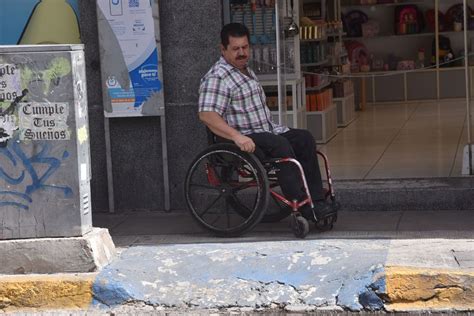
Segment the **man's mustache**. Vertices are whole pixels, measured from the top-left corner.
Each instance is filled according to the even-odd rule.
[[[247,56],[245,55],[243,56],[239,56],[238,55],[237,60],[239,60],[247,59]]]

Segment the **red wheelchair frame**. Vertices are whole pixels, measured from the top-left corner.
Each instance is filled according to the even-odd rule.
[[[259,161],[267,179],[268,177],[268,192],[277,202],[280,207],[281,214],[277,214],[276,220],[266,220],[268,221],[278,221],[287,216],[291,215],[291,225],[294,235],[300,238],[304,238],[309,232],[309,223],[299,212],[302,206],[309,205],[312,209],[314,206],[303,169],[300,163],[295,158],[279,158],[261,161],[253,155],[241,152],[234,144],[226,144],[223,152],[232,149],[235,155],[243,155]],[[254,178],[255,172],[248,162],[242,163],[236,169],[239,178],[227,182],[223,181],[217,174],[216,166],[210,162],[206,162],[205,169],[208,184],[211,188],[215,188],[224,194],[228,194],[226,192],[238,189],[241,190],[253,187],[257,187],[262,184]],[[283,163],[292,163],[298,168],[304,188],[306,194],[306,198],[300,201],[290,201],[274,189],[279,186],[278,180],[274,172],[277,165]],[[329,165],[326,155],[319,151],[316,152],[323,160],[326,173],[327,183],[325,190],[325,197],[335,203],[335,197]],[[193,170],[194,162],[188,172],[185,189],[186,200],[193,216],[208,229],[210,226],[203,222],[202,216],[195,211],[189,196],[189,189],[192,184],[189,180],[189,174]],[[318,219],[313,212],[316,227],[320,230],[328,230],[332,228],[333,224],[337,219],[337,213],[328,218]],[[240,234],[240,232],[228,234],[220,231],[213,231],[218,235],[228,237]],[[257,221],[265,220],[266,216],[261,215],[255,217]],[[202,153],[209,155],[213,153],[213,150],[207,150]],[[194,161],[199,161],[199,155]],[[215,152],[222,152],[217,149]],[[264,204],[266,209],[268,205]],[[244,213],[248,212],[244,209]],[[266,212],[265,208],[262,212]]]

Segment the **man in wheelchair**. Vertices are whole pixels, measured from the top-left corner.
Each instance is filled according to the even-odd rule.
[[[275,123],[267,106],[264,91],[255,74],[248,66],[250,53],[249,32],[245,25],[238,23],[231,23],[224,26],[221,32],[221,42],[220,49],[222,55],[202,79],[199,92],[199,118],[217,137],[234,142],[242,151],[255,154],[259,159],[272,158],[295,158],[302,165],[313,202],[314,210],[308,203],[299,210],[306,219],[315,221],[335,215],[336,211],[332,204],[326,201],[316,151],[316,145],[313,137],[308,130],[292,129]],[[291,201],[299,201],[306,198],[299,170],[292,164],[280,164],[277,173],[278,181],[282,191],[286,198]]]

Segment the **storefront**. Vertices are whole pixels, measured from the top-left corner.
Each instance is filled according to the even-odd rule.
[[[151,1],[156,10],[154,15],[155,35],[161,47],[158,57],[162,66],[163,105],[166,109],[166,130],[160,116],[128,116],[109,118],[104,114],[103,87],[104,83],[98,20],[95,1],[24,0],[24,5],[12,0],[0,3],[0,44],[27,44],[27,39],[52,34],[45,32],[29,35],[37,19],[59,20],[41,12],[50,2],[61,3],[63,12],[50,11],[53,16],[75,16],[67,19],[67,26],[54,28],[67,31],[68,41],[76,41],[80,29],[80,42],[85,45],[92,163],[92,204],[95,211],[109,210],[111,182],[114,190],[114,207],[117,211],[146,209],[165,210],[166,193],[163,138],[167,145],[170,201],[172,210],[183,210],[185,206],[182,196],[185,173],[194,155],[206,146],[206,134],[196,115],[199,79],[219,57],[219,33],[223,24],[230,21],[245,23],[251,31],[254,47],[253,66],[259,74],[275,117],[294,127],[308,128],[318,141],[320,148],[328,154],[336,183],[341,180],[450,177],[454,179],[461,176],[463,148],[467,141],[465,68],[460,65],[463,36],[459,30],[444,29],[440,35],[450,38],[456,67],[431,66],[431,47],[436,33],[441,32],[439,21],[433,25],[425,22],[423,27],[400,27],[401,34],[396,35],[393,28],[395,13],[402,4],[389,1],[372,4],[331,0],[279,0],[275,8],[275,1],[174,1]],[[417,5],[424,17],[431,8],[445,12],[460,1],[438,6],[439,1],[426,0]],[[341,14],[351,17],[352,28],[361,28],[362,34],[352,34],[340,18]],[[435,50],[435,65],[441,64],[441,50]],[[293,21],[297,26],[298,34],[289,32]],[[365,22],[354,25],[356,13]],[[416,167],[427,171],[417,173]],[[408,121],[418,116],[420,121]],[[112,160],[107,161],[108,149]],[[110,137],[104,132],[109,129]]]
[[[280,43],[284,57],[282,61],[287,83],[287,99],[283,102],[287,107],[287,124],[310,129],[322,149],[329,155],[336,179],[369,179],[458,177],[469,174],[469,153],[467,144],[471,142],[469,113],[471,105],[465,91],[472,93],[472,67],[464,64],[464,55],[470,54],[472,20],[469,12],[464,20],[462,1],[442,1],[428,0],[415,3],[404,1],[299,0],[281,2],[282,29],[288,29],[293,21],[299,21],[299,35],[284,36]],[[275,37],[271,42],[267,34],[274,24],[270,7],[273,1],[227,1],[224,7],[225,20],[245,23],[251,31],[254,48],[254,66],[266,88],[270,107],[274,107],[276,118],[278,113],[275,84]],[[440,12],[438,17],[432,12]]]

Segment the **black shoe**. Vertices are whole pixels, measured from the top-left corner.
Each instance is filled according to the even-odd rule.
[[[310,205],[306,204],[307,205],[302,206],[299,211],[303,217],[309,221],[315,222],[316,221],[315,216],[313,210]]]
[[[334,215],[337,213],[337,208],[334,208],[333,203],[325,200],[320,200],[322,201],[317,201],[313,202],[314,206],[314,210],[317,220],[321,220]]]

